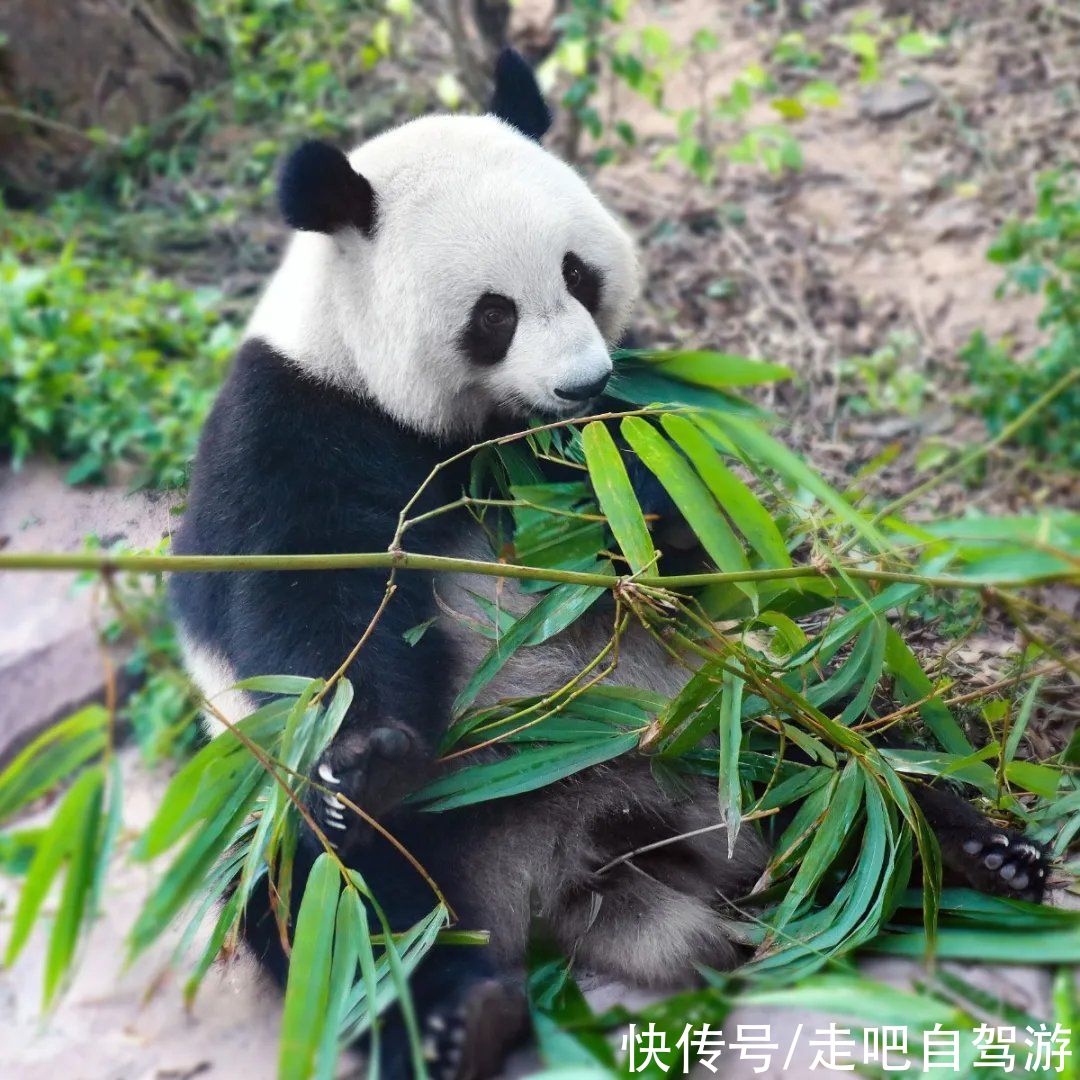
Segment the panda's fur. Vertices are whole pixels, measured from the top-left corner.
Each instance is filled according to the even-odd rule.
[[[510,54],[499,63],[495,115],[421,118],[371,140],[346,156],[320,143],[298,149],[282,174],[281,209],[298,230],[257,308],[203,435],[176,552],[199,554],[365,552],[388,548],[402,507],[438,463],[489,432],[520,429],[531,415],[580,415],[611,372],[609,348],[623,331],[639,287],[632,240],[576,173],[538,145],[547,109],[524,62]],[[629,755],[528,794],[435,815],[412,811],[400,799],[436,771],[434,747],[449,722],[451,701],[489,644],[452,613],[468,611],[477,590],[518,614],[533,601],[506,579],[398,575],[397,592],[347,674],[355,686],[355,703],[317,772],[320,784],[337,785],[379,819],[433,873],[465,928],[491,930],[489,948],[436,947],[412,980],[435,1076],[489,1076],[525,1027],[522,969],[530,926],[537,918],[582,969],[647,986],[678,986],[694,979],[696,964],[730,968],[740,957],[723,912],[758,881],[767,857],[752,828],[744,828],[730,857],[714,786],[703,781],[677,796],[660,789],[643,759]],[[233,682],[259,674],[328,675],[347,655],[383,597],[384,570],[175,575],[170,587],[189,671],[214,708],[235,722],[254,704]],[[429,886],[387,842],[319,796],[312,803],[320,822],[373,888],[397,931],[431,910]],[[611,636],[611,611],[600,606],[550,643],[521,650],[486,689],[482,702],[550,691],[580,671]],[[610,680],[674,694],[690,671],[646,634],[631,627]],[[409,551],[492,558],[483,534],[468,513],[430,518],[407,533]],[[281,979],[287,967],[265,890],[257,890],[245,923],[250,946]],[[414,513],[455,501],[469,477],[467,462],[438,471]],[[391,1015],[383,1039],[383,1077],[410,1075],[401,1022]],[[485,295],[512,301],[517,319],[507,346],[504,321],[477,306]],[[617,856],[682,833],[690,836],[596,873]],[[312,841],[297,857],[295,896],[317,849]],[[433,619],[435,623],[411,646],[404,631]]]

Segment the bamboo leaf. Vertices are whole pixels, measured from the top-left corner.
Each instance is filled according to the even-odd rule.
[[[100,794],[105,776],[99,767],[84,771],[77,777],[61,802],[47,830],[40,840],[21,890],[4,959],[4,966],[11,966],[23,949],[50,888],[65,861],[71,857],[76,837],[81,837],[81,825],[92,813],[92,803]]]
[[[70,861],[47,949],[43,988],[43,1005],[49,1007],[69,970],[86,916],[92,911],[89,902],[92,894],[100,849],[104,771],[94,770],[95,780],[82,813],[71,835]]]
[[[354,888],[346,888],[341,894],[338,903],[331,964],[326,1018],[318,1048],[315,1075],[321,1080],[333,1080],[336,1071],[339,1045],[338,1034],[344,1020],[348,997],[354,982],[361,950],[365,946],[366,928],[366,915],[359,895]],[[370,941],[366,945],[370,952]]]
[[[278,1075],[279,1080],[308,1080],[314,1068],[316,1052],[326,1027],[330,992],[330,978],[334,930],[341,880],[337,864],[324,852],[317,859],[308,878],[296,923],[282,1018]]]
[[[690,465],[653,426],[640,417],[625,417],[622,422],[620,430],[629,445],[665,488],[708,554],[725,573],[750,569],[743,547],[734,534],[709,491]],[[735,586],[748,597],[757,609],[757,587],[751,582],[738,582]]]
[[[507,629],[487,653],[455,700],[453,710],[455,716],[460,716],[476,699],[479,694],[501,669],[517,650],[527,643],[536,644],[559,632],[582,615],[606,590],[598,587],[563,584],[552,589],[530,610]]]
[[[698,386],[721,388],[753,385],[792,378],[792,371],[785,366],[711,350],[660,351],[648,350],[623,350],[616,354],[616,363],[621,365],[627,361],[644,363],[667,376]]]
[[[427,803],[422,808],[427,811],[441,811],[485,801],[517,795],[540,788],[626,752],[637,744],[638,733],[630,732],[571,744],[557,743],[523,750],[504,760],[466,767],[439,779],[411,797],[415,801]]]
[[[595,421],[584,427],[582,441],[590,476],[600,506],[622,551],[634,573],[639,573],[653,564],[655,556],[653,543],[620,454],[610,433],[602,422]]]
[[[699,418],[698,423],[707,433],[717,428],[729,445],[735,446],[750,466],[768,466],[789,482],[809,492],[880,552],[888,552],[892,547],[884,534],[814,472],[795,454],[771,436],[756,421],[726,413],[715,413],[706,418]]]
[[[1044,679],[1040,676],[1033,680],[1025,695],[1016,721],[1012,726],[1009,732],[1004,749],[1004,760],[1008,763],[1013,761],[1022,739],[1027,729],[1039,691]]]
[[[317,692],[322,686],[323,680],[291,675],[270,675],[268,676],[259,676],[238,681],[234,684],[234,688],[283,696],[298,696]]]
[[[945,750],[962,757],[972,753],[974,748],[947,707],[940,699],[924,700],[933,694],[934,686],[929,678],[923,671],[916,657],[895,629],[890,626],[886,628],[885,669],[895,677],[896,690],[904,704],[920,701],[919,713],[924,723]]]
[[[742,702],[745,679],[731,671],[724,672],[719,719],[719,766],[718,770],[720,807],[727,825],[726,832],[727,837],[728,857],[733,859],[737,837],[742,823],[742,786],[739,767],[739,758],[742,741]]]
[[[785,544],[772,516],[760,503],[747,486],[724,463],[720,455],[698,427],[685,417],[677,414],[666,414],[661,421],[665,430],[687,456],[722,508],[767,566],[778,567],[791,566],[791,560]]]
[[[213,816],[234,792],[236,782],[252,768],[252,762],[249,751],[232,731],[226,731],[212,740],[178,771],[169,784],[153,818],[141,837],[135,853],[137,859],[148,860],[157,857],[178,841],[197,822]],[[245,718],[237,726],[244,735],[261,748],[267,749],[281,732],[292,704],[292,699],[282,699],[267,704]]]
[[[829,805],[819,828],[815,831],[795,878],[771,922],[774,933],[784,928],[800,906],[811,894],[835,858],[844,842],[851,833],[864,789],[858,766],[851,760],[841,774],[834,798]]]
[[[109,719],[107,710],[99,705],[90,705],[51,727],[17,754],[0,776],[0,823],[12,816],[19,810],[62,782],[66,782],[85,763],[102,752],[106,744]]]

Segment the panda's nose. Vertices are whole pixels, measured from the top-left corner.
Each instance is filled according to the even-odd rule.
[[[564,400],[577,402],[590,400],[600,394],[606,386],[610,377],[610,372],[607,372],[592,382],[579,384],[564,388],[554,388],[554,394]]]

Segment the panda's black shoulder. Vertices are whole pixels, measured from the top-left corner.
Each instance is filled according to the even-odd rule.
[[[286,530],[297,544],[305,533],[314,551],[326,550],[326,543],[362,539],[386,545],[385,527],[445,453],[435,441],[408,430],[358,395],[312,375],[262,340],[254,337],[241,346],[204,428],[194,466],[187,510],[175,548],[180,554],[198,547],[205,553],[265,550],[275,534]]]

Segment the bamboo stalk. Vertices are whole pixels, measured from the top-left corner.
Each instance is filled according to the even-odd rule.
[[[630,579],[601,574],[397,551],[382,552],[285,555],[182,555],[111,554],[106,552],[89,551],[66,553],[46,552],[0,553],[0,571],[183,573],[310,571],[384,568],[449,573],[470,573],[486,576],[569,583],[612,589]],[[930,587],[983,590],[995,583],[956,575],[926,575],[915,572],[870,569],[863,567],[830,567],[805,565],[740,571],[674,575],[635,575],[633,583],[654,588],[672,589],[751,581],[852,578],[883,583],[912,583]],[[1080,568],[1032,576],[1013,583],[1011,587],[1027,587],[1062,582],[1080,584]]]

